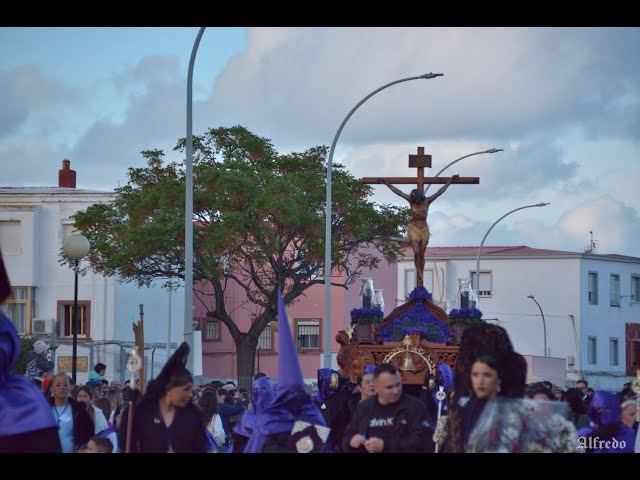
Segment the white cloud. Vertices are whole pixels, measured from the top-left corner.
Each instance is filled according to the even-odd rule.
[[[430,209],[434,245],[477,245],[491,223],[515,206],[548,201],[553,205],[544,209],[528,209],[498,224],[487,241],[492,244],[518,244],[580,251],[588,241],[588,230],[593,230],[603,250],[638,255],[638,168],[640,111],[640,29],[593,28],[248,28],[245,52],[229,58],[220,76],[210,80],[210,91],[194,92],[194,106],[194,134],[202,134],[207,128],[240,124],[273,141],[278,151],[300,150],[319,144],[329,145],[346,114],[358,101],[386,82],[431,71],[445,73],[444,77],[396,84],[367,101],[348,121],[337,144],[334,161],[343,163],[354,176],[414,176],[407,159],[421,145],[433,156],[432,174],[462,155],[495,147],[506,151],[464,159],[442,174],[480,177],[480,185],[453,186]],[[23,66],[0,74],[0,161],[3,166],[3,185],[55,185],[62,158],[69,158],[78,173],[78,186],[107,189],[126,181],[127,168],[143,166],[140,150],[163,148],[170,161],[183,156],[170,150],[185,133],[187,51],[183,57],[165,55],[142,57],[136,63],[114,63],[105,78],[63,85],[39,66]],[[384,186],[375,186],[375,202],[405,204]],[[195,69],[208,58],[202,49]]]
[[[23,126],[35,109],[46,108],[52,105],[58,105],[68,100],[72,97],[70,89],[62,85],[58,82],[46,76],[36,65],[25,65],[8,72],[0,72],[0,97],[2,106],[0,110],[0,138],[17,131]]]
[[[589,239],[588,232],[592,231],[599,244],[598,253],[623,253],[627,251],[635,251],[636,255],[640,256],[640,251],[638,246],[640,235],[640,218],[636,211],[615,200],[610,194],[586,202],[565,214],[557,225],[561,232],[576,243],[581,241],[586,244],[585,238]]]
[[[522,219],[523,213],[514,213],[496,225],[485,241],[485,245],[526,245],[531,247],[582,252],[590,240],[589,230],[593,232],[594,238],[598,243],[598,253],[615,253],[640,257],[640,244],[637,240],[640,236],[640,217],[636,211],[626,206],[609,195],[589,199],[566,211],[557,222],[548,225],[535,218]],[[430,215],[429,221],[432,235],[430,246],[477,246],[491,225],[498,217],[490,221],[473,219],[461,214],[449,216],[439,211]],[[538,209],[528,209],[529,215],[537,214],[542,216],[549,207]]]
[[[431,137],[490,136],[514,137],[531,129],[554,129],[568,122],[587,122],[593,130],[606,134],[611,120],[625,118],[628,129],[637,122],[639,87],[636,80],[640,69],[637,46],[640,42],[640,31],[632,29],[492,28],[258,28],[249,30],[246,52],[234,58],[217,81],[212,96],[212,111],[220,111],[233,122],[250,123],[269,132],[278,142],[306,138],[327,143],[347,112],[368,93],[390,81],[431,71],[444,72],[446,77],[409,82],[379,93],[356,113],[343,134],[350,141],[395,141],[427,135]]]
[[[2,165],[2,186],[56,186],[58,181],[57,171],[62,167],[62,161],[65,157],[64,149],[55,148],[42,138],[31,137],[18,142],[6,144],[0,149],[0,165]]]

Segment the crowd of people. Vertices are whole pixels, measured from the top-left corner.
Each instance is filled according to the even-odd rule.
[[[548,381],[526,385],[526,360],[516,352],[504,328],[487,324],[472,325],[464,332],[454,370],[443,364],[426,376],[419,397],[403,392],[402,375],[396,366],[386,363],[365,366],[355,385],[330,368],[318,370],[318,393],[312,397],[305,388],[281,295],[279,299],[279,359],[277,383],[263,374],[257,374],[251,391],[240,389],[232,382],[213,382],[195,387],[186,365],[189,348],[186,342],[179,346],[157,377],[148,383],[143,394],[118,380],[106,381],[107,365],[98,362],[85,385],[73,385],[65,372],[55,373],[46,356],[47,344],[35,341],[25,376],[10,373],[20,353],[20,341],[12,322],[0,311],[0,452],[114,453],[119,452],[163,453],[267,453],[276,452],[375,453],[557,452],[616,453],[639,452],[637,402],[629,383],[619,394],[590,389],[586,380],[577,381],[576,388],[558,388]],[[0,287],[9,283],[4,273],[0,268]]]

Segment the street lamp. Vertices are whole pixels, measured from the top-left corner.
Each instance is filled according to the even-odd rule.
[[[517,208],[508,212],[492,224],[485,234],[482,240],[478,249],[476,263],[476,278],[477,278],[475,287],[476,291],[479,291],[480,270],[479,271],[481,249],[488,235],[495,226],[503,219],[507,216],[517,211],[527,208],[538,207],[543,207],[551,204],[549,203],[539,203],[537,204],[529,205]],[[472,287],[474,286],[474,282],[472,280]]]
[[[488,150],[477,152],[462,156],[451,162],[441,169],[434,177],[438,177],[442,172],[452,165],[466,158],[476,155],[488,153],[495,153],[500,152],[505,150],[493,148]],[[431,184],[429,184],[425,189],[424,194],[426,194]]]
[[[539,303],[538,303],[533,295],[528,295],[528,298],[532,299],[537,305],[540,311],[542,319],[543,324],[544,346],[544,356],[546,357],[548,356],[547,351],[547,338],[546,327],[546,323],[543,311]]]
[[[187,117],[186,127],[187,131],[186,146],[185,185],[186,194],[185,199],[185,284],[184,311],[184,341],[188,343],[191,352],[194,352],[192,333],[193,327],[192,323],[193,315],[193,144],[192,123],[193,119],[192,110],[192,92],[194,63],[199,44],[206,27],[201,27],[194,42],[189,63],[187,83],[187,103],[186,107]],[[193,353],[188,356],[186,368],[193,373]]]
[[[73,234],[68,236],[63,245],[63,249],[65,256],[69,259],[74,261],[73,272],[74,270],[74,298],[72,318],[72,333],[73,337],[72,350],[72,383],[76,385],[77,359],[77,344],[78,322],[78,286],[79,260],[86,256],[89,252],[90,246],[88,239],[84,236],[80,234]]]
[[[423,75],[405,78],[388,83],[370,93],[354,106],[341,123],[334,137],[330,150],[327,162],[326,173],[326,208],[325,243],[325,310],[324,343],[323,347],[324,355],[324,359],[323,364],[324,368],[331,368],[331,360],[330,343],[331,333],[330,329],[331,317],[331,274],[332,270],[331,255],[331,226],[332,208],[331,203],[332,169],[332,160],[335,147],[342,130],[347,122],[356,110],[365,102],[370,98],[379,92],[393,85],[408,81],[420,79],[429,79],[444,75],[440,73],[429,73]]]

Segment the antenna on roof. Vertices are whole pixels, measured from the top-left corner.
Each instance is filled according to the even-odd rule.
[[[584,252],[587,253],[593,254],[597,253],[598,246],[598,242],[597,241],[593,239],[593,232],[589,230],[590,236],[590,243],[585,247]]]

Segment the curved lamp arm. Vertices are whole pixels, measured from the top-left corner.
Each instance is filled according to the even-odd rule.
[[[331,338],[330,324],[331,310],[331,274],[332,270],[331,255],[331,227],[332,209],[331,205],[332,165],[333,154],[339,137],[346,123],[357,109],[370,98],[379,92],[387,88],[396,84],[408,81],[420,79],[429,79],[444,75],[441,73],[430,73],[422,75],[404,78],[386,84],[370,93],[354,106],[341,123],[334,137],[330,150],[327,162],[326,173],[326,214],[325,237],[325,267],[324,271],[325,279],[325,314],[323,348],[323,368],[331,368],[330,338]]]
[[[442,172],[452,165],[466,158],[476,155],[488,153],[496,153],[505,150],[493,148],[488,150],[477,152],[472,153],[461,157],[451,162],[441,169],[434,177],[438,177]],[[431,184],[428,184],[423,193],[426,194]]]
[[[535,302],[539,309],[541,314],[543,324],[544,346],[544,356],[546,357],[548,356],[547,351],[547,338],[546,327],[546,323],[543,311],[540,305],[537,301],[533,295],[528,295],[528,298],[532,299]]]
[[[478,290],[479,284],[479,271],[481,249],[488,235],[495,226],[503,219],[507,216],[517,211],[528,208],[539,207],[543,207],[551,204],[549,203],[539,203],[537,204],[529,205],[517,208],[512,210],[505,214],[492,224],[485,234],[482,240],[478,249],[476,263],[476,276],[478,284],[476,286],[476,290]],[[473,281],[472,284],[473,287]]]

